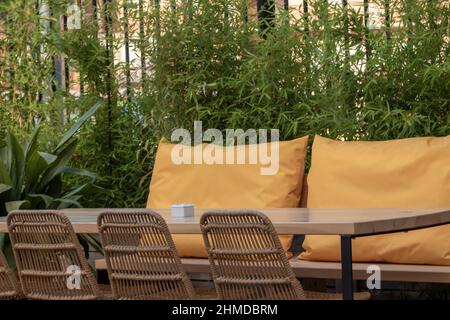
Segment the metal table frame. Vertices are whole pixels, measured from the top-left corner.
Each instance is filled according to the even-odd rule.
[[[390,234],[402,232],[407,232],[417,230],[430,228],[445,225],[449,225],[450,222],[445,222],[441,223],[435,224],[424,227],[407,228],[394,231],[384,232],[380,232],[364,234],[352,235],[340,235],[341,257],[341,272],[342,288],[343,300],[353,300],[353,270],[352,247],[352,239],[360,237],[374,236],[377,235]]]

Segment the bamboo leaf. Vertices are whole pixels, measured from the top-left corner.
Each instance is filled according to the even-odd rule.
[[[55,152],[62,148],[77,132],[84,123],[92,117],[101,105],[101,102],[99,101],[78,119],[78,121],[66,132],[61,140],[58,144],[56,148]]]

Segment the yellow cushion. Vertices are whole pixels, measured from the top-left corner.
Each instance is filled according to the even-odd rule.
[[[197,208],[268,208],[299,207],[305,163],[308,137],[303,137],[295,140],[279,142],[279,166],[278,173],[273,175],[261,175],[260,168],[268,166],[259,164],[174,164],[171,159],[171,155],[174,145],[162,141],[158,148],[150,188],[150,192],[147,204],[147,208],[169,208],[172,204],[183,203],[193,204]],[[207,257],[201,235],[174,235],[173,237],[180,256],[185,257]],[[292,239],[292,235],[281,235],[280,239],[285,250],[289,249]],[[233,147],[223,147],[225,153],[227,148],[244,148],[248,153],[249,145]],[[202,148],[207,147],[206,143]]]
[[[308,208],[443,208],[450,207],[450,137],[429,137],[373,142],[348,142],[336,141],[316,136],[312,148],[312,163],[308,178]],[[358,238],[353,241],[353,261],[358,262],[380,262],[412,264],[450,265],[450,226],[441,226],[412,232]],[[301,260],[340,261],[340,245],[339,238],[335,236],[307,236],[303,246],[306,251],[300,255]]]

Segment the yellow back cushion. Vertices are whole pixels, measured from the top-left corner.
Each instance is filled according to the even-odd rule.
[[[154,166],[147,206],[149,208],[167,208],[174,204],[186,203],[193,204],[197,208],[267,208],[298,207],[300,202],[306,155],[308,137],[304,137],[289,141],[279,142],[279,166],[278,173],[273,175],[261,175],[261,168],[267,165],[255,164],[174,164],[170,156],[174,145],[162,141],[159,145]],[[174,242],[181,257],[207,257],[202,237],[198,235],[173,235]],[[292,239],[292,235],[282,235],[280,239],[285,250],[289,249]],[[249,145],[233,147],[223,147],[224,155],[227,148],[233,148],[235,152],[240,148],[244,148],[248,154]],[[208,145],[202,145],[203,150]]]
[[[316,135],[312,150],[312,163],[308,178],[308,207],[313,208],[450,208],[450,137],[429,137],[373,142],[346,142],[331,140]],[[353,259],[357,262],[381,262],[415,264],[450,265],[450,226],[442,226],[427,229],[395,234],[358,238],[353,241]],[[305,250],[299,258],[307,260],[330,261],[340,261],[340,245],[339,238],[335,236],[306,236],[303,246]]]

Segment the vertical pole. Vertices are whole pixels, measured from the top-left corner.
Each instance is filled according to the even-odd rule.
[[[98,15],[97,0],[92,0],[93,16],[93,23],[95,27],[97,34],[98,37],[98,27],[99,29],[98,20]]]
[[[369,27],[369,0],[364,0],[364,15],[365,35],[365,46],[366,56],[366,60],[369,60],[371,53],[371,49],[369,39],[370,34]]]
[[[66,92],[69,90],[70,84],[70,78],[68,60],[63,54],[60,54],[61,67],[62,79],[62,84],[59,88]],[[61,115],[61,122],[63,126],[67,124],[67,111],[64,101],[65,99],[63,95],[61,98],[61,108],[62,106]],[[67,15],[63,14],[60,18],[60,32],[63,34],[67,29]]]
[[[161,34],[161,18],[160,14],[161,0],[153,0],[153,6],[155,11],[156,19],[156,29],[158,40]],[[174,11],[176,8],[174,3],[173,8]]]
[[[390,2],[389,0],[385,0],[384,3],[384,13],[385,19],[386,37],[389,42],[391,39],[391,29],[390,10]]]
[[[105,0],[104,5],[104,12],[105,32],[106,48],[107,74],[107,91],[108,113],[108,135],[107,139],[108,147],[110,154],[113,150],[113,138],[112,134],[113,116],[113,99],[112,86],[113,76],[112,72],[114,55],[113,56],[112,31],[112,21],[111,12],[112,0]],[[111,174],[112,172],[112,158],[111,153],[108,158],[109,165],[107,166]]]
[[[321,39],[323,41],[325,57],[329,58],[337,52],[332,45],[332,41],[333,37],[329,36],[332,34],[330,24],[330,16],[329,9],[330,5],[329,0],[323,0],[320,2],[319,13],[320,23],[323,27],[323,31],[318,35]],[[330,89],[332,85],[330,77],[324,77],[323,80],[325,84],[326,90]]]
[[[80,9],[80,25],[81,29],[83,29],[84,13],[82,0],[78,0],[77,3]],[[81,70],[79,70],[79,77],[80,95],[81,97],[84,93],[84,83],[83,78],[81,72]]]
[[[56,83],[53,82],[52,87],[53,94],[59,90],[66,90],[66,72],[65,61],[64,57],[61,53],[57,54],[53,57],[54,65],[54,78],[56,81]],[[55,11],[55,7],[50,7],[50,1],[49,4],[49,15],[55,19],[56,23],[55,28],[53,29],[53,25],[51,25],[50,30],[54,30],[57,32],[57,37],[61,38],[62,37],[61,33],[63,33],[65,29],[64,22],[64,16],[61,16],[61,13]],[[66,123],[64,105],[64,98],[61,97],[61,104],[60,115],[61,119],[60,123],[64,126]]]
[[[342,291],[344,300],[353,300],[353,280],[352,257],[352,237],[347,235],[341,235],[341,262],[342,284]]]
[[[49,34],[52,27],[52,20],[48,18],[50,18],[50,8],[47,0],[40,0],[39,3],[39,14],[40,18],[46,18],[44,19],[40,19],[40,28],[42,28],[41,32],[46,35]],[[51,95],[54,88],[54,83],[53,79],[55,79],[56,75],[56,69],[53,69],[52,73],[49,77],[45,79],[45,88],[40,94],[40,101],[46,102],[50,100]],[[39,53],[41,61],[47,63],[46,59],[49,59],[45,56],[44,58],[45,48],[42,43],[39,48]],[[56,60],[52,54],[51,60],[54,67],[55,66]]]
[[[304,28],[305,33],[306,35],[309,31],[309,7],[308,0],[303,0],[303,12]]]
[[[140,49],[141,71],[141,77],[142,89],[146,88],[145,87],[146,79],[146,70],[145,49],[145,45],[144,41],[145,37],[145,30],[144,9],[143,0],[139,0],[138,6],[139,28],[139,43]]]
[[[65,83],[64,88],[67,92],[70,88],[70,71],[68,57],[67,58],[63,56],[64,68]],[[68,18],[67,15],[63,15],[62,20],[62,32],[68,31],[67,30],[67,22]]]
[[[311,40],[309,32],[310,28],[309,19],[309,5],[308,0],[303,0],[303,18],[304,26],[305,48],[305,59],[306,63],[305,66],[307,75],[311,74],[311,50],[310,52],[311,44]],[[311,82],[310,77],[307,77],[306,82],[307,88],[305,89],[309,91],[311,84]]]
[[[35,9],[37,17],[37,26],[40,30],[41,27],[40,22],[40,1],[38,0],[36,0],[35,5]],[[39,65],[41,64],[41,47],[40,47],[33,53],[35,54],[35,58]],[[43,98],[43,94],[42,94],[41,90],[38,90],[36,99],[38,103],[42,102]],[[7,20],[6,18],[5,23]]]
[[[289,0],[284,0],[283,3],[283,9],[287,15],[287,17],[285,23],[286,25],[290,25],[290,19],[289,4]]]
[[[329,37],[331,29],[330,27],[329,20],[329,4],[328,0],[324,0],[322,6],[320,7],[321,19],[323,26],[324,29],[322,34],[325,36],[324,39],[325,49],[327,54],[329,54],[331,50],[330,42]]]
[[[50,92],[49,96],[54,94],[54,93],[57,89],[55,82],[56,81],[59,86],[62,81],[61,78],[61,64],[59,58],[54,55],[52,55],[53,69],[53,78],[55,81],[51,81],[51,89],[48,91]],[[45,4],[48,6],[44,9],[46,9],[48,17],[53,18],[54,13],[53,12],[52,8],[48,2]],[[48,28],[49,32],[54,29],[53,24],[54,26],[53,20],[52,18],[49,22]]]
[[[345,55],[348,59],[349,55],[349,28],[348,5],[348,1],[346,0],[342,0],[343,9],[344,17],[344,45]]]
[[[129,28],[128,7],[128,0],[124,0],[123,3],[124,25],[124,34],[125,56],[125,60],[126,66],[125,70],[126,74],[126,96],[128,101],[130,101],[131,87],[131,82],[130,61],[130,56],[129,35]]]
[[[265,31],[273,26],[273,20],[275,17],[275,4],[274,0],[257,0],[257,6],[258,18],[260,25],[260,31],[262,32],[263,36],[264,38],[265,36]]]

